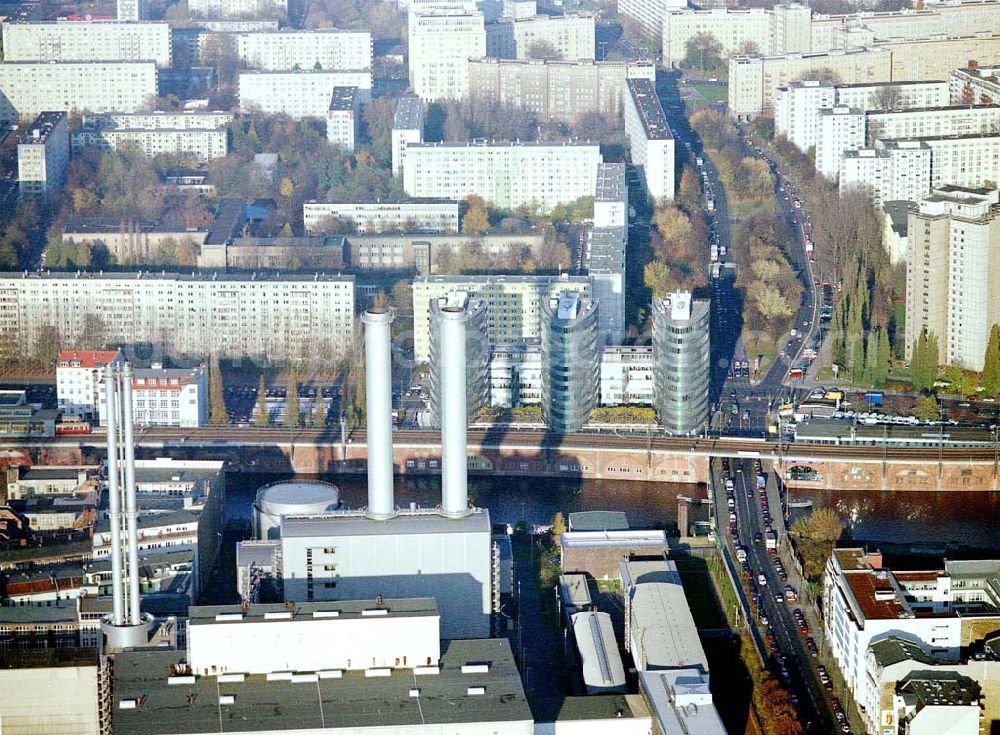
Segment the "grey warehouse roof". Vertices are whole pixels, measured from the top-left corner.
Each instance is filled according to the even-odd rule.
[[[490,532],[489,514],[478,509],[469,515],[459,518],[447,518],[432,512],[418,512],[414,514],[403,512],[389,520],[374,520],[356,511],[334,512],[314,517],[291,517],[284,520],[282,527],[282,538],[325,536],[408,535],[429,534]]]
[[[115,659],[113,734],[118,735],[157,735],[218,732],[230,733],[297,731],[325,728],[397,727],[401,732],[428,724],[453,725],[462,723],[531,722],[532,717],[507,640],[500,639],[451,641],[444,646],[438,675],[414,676],[413,670],[393,670],[389,676],[365,677],[364,672],[345,672],[340,679],[323,679],[307,684],[265,680],[265,676],[253,675],[238,683],[221,683],[214,677],[198,677],[194,684],[168,685],[167,670],[185,657],[182,652],[153,650],[119,654]],[[463,664],[489,662],[488,673],[462,674]],[[142,705],[132,710],[118,709],[121,699],[142,699]],[[231,704],[219,705],[219,694],[235,697]],[[469,687],[484,687],[483,694],[469,694]]]

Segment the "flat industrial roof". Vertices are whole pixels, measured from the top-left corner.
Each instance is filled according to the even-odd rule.
[[[366,677],[364,672],[344,672],[341,678],[324,678],[306,683],[267,680],[263,675],[247,676],[243,682],[221,682],[215,677],[198,677],[193,684],[169,685],[167,679],[168,668],[181,662],[185,652],[153,650],[126,653],[115,656],[113,734],[118,735],[161,735],[220,731],[235,733],[296,731],[344,728],[405,728],[439,724],[452,732],[461,723],[532,722],[532,718],[508,642],[504,639],[450,641],[443,644],[439,673],[417,676],[409,669],[394,669],[386,676]],[[462,666],[472,663],[489,664],[486,673],[462,673]],[[120,701],[142,699],[141,707],[120,710]],[[235,697],[230,704],[220,704],[219,695]]]
[[[590,611],[573,614],[572,618],[573,630],[581,661],[583,678],[586,687],[598,690],[624,690],[626,682],[624,669],[610,616],[606,613]]]
[[[417,598],[388,599],[380,601],[365,600],[256,604],[248,605],[245,609],[240,605],[219,605],[191,606],[188,611],[189,625],[219,624],[218,616],[225,616],[225,625],[234,622],[257,623],[267,622],[277,624],[289,619],[307,621],[329,619],[331,613],[336,613],[336,618],[363,618],[365,612],[377,609],[385,610],[388,617],[404,617],[437,616],[439,612],[434,597]]]
[[[459,518],[448,518],[433,512],[421,512],[413,514],[403,512],[387,520],[372,519],[359,512],[335,512],[311,517],[303,516],[285,518],[282,525],[282,538],[324,536],[345,536],[390,535],[396,536],[429,534],[490,532],[491,528],[488,511],[478,509],[469,515]]]
[[[588,577],[584,574],[567,574],[559,576],[559,590],[560,596],[564,605],[575,607],[581,607],[592,603],[588,582]]]
[[[678,576],[674,582],[640,582],[630,591],[632,623],[635,632],[634,639],[641,642],[646,669],[698,668],[704,673],[708,672],[708,662],[683,589]],[[663,572],[676,573],[676,565],[671,561],[657,562]]]

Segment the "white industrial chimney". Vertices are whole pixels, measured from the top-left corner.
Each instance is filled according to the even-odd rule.
[[[362,317],[365,325],[366,395],[367,429],[368,503],[367,516],[376,519],[386,519],[395,515],[393,483],[390,333],[394,314],[388,306],[375,305],[369,308]]]
[[[104,375],[107,437],[109,512],[111,537],[112,595],[112,614],[101,621],[108,648],[121,649],[145,645],[149,640],[149,634],[153,621],[151,616],[141,614],[138,548],[138,518],[135,483],[134,439],[132,405],[132,374],[130,365],[108,364]],[[123,503],[125,507],[124,519],[122,512]]]
[[[469,514],[467,478],[467,375],[466,330],[467,315],[465,306],[442,306],[439,313],[440,407],[442,442],[442,513],[447,516],[459,517]]]

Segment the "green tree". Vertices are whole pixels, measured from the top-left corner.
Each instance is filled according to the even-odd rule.
[[[557,538],[567,531],[567,527],[563,513],[561,511],[555,513],[552,520],[551,529],[552,537]]]
[[[257,426],[262,427],[266,427],[270,425],[270,418],[266,398],[266,388],[264,375],[261,374],[257,391],[257,414],[255,420]]]
[[[560,60],[564,57],[558,50],[552,42],[544,39],[536,39],[529,44],[527,51],[527,58],[532,59]]]
[[[211,424],[220,425],[228,423],[228,415],[225,404],[222,373],[217,355],[213,354],[210,361],[209,370],[209,420]]]
[[[932,396],[922,396],[917,397],[913,410],[913,416],[923,421],[931,421],[940,419],[940,411],[938,401]]]
[[[287,427],[296,427],[300,425],[300,402],[298,392],[298,380],[293,376],[289,378],[286,388],[285,413],[284,422]]]
[[[921,333],[914,347],[909,369],[910,380],[917,391],[924,392],[930,391],[937,376],[938,358],[938,345],[936,337],[925,329]]]
[[[874,377],[874,383],[875,387],[883,387],[888,379],[891,364],[891,347],[888,332],[884,327],[878,327],[876,331],[878,335],[878,341],[876,353],[876,371]]]
[[[706,32],[700,32],[687,41],[686,52],[682,65],[688,68],[696,68],[702,71],[721,67],[723,62],[723,52],[722,45],[713,34]]]
[[[1000,389],[1000,325],[993,325],[984,358],[984,365],[981,380],[984,391],[987,396],[994,396]]]
[[[486,205],[484,201],[481,197],[475,195],[471,195],[466,198],[467,209],[462,218],[461,228],[463,233],[470,234],[481,234],[487,232],[490,228],[488,213]]]

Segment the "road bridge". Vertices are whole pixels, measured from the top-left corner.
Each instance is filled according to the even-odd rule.
[[[709,481],[708,462],[714,457],[759,458],[775,462],[789,487],[815,489],[933,491],[997,491],[998,487],[998,447],[936,447],[850,446],[793,444],[734,437],[702,438],[669,437],[652,433],[588,432],[564,435],[544,431],[492,428],[469,430],[469,467],[472,474],[701,483]],[[345,435],[338,431],[310,429],[207,427],[199,429],[156,428],[137,431],[137,452],[144,457],[163,455],[191,459],[225,459],[234,471],[315,473],[364,472],[367,451],[363,429]],[[0,441],[0,456],[25,450],[36,464],[63,464],[101,461],[104,453],[104,434],[36,439],[6,438]],[[440,469],[440,435],[437,431],[394,431],[393,457],[399,474],[436,474]]]

